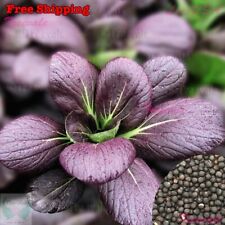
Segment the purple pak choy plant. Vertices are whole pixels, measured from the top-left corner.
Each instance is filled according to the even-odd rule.
[[[154,198],[160,183],[160,178],[155,171],[147,166],[143,159],[183,159],[196,154],[205,154],[223,142],[225,138],[224,122],[222,112],[210,103],[198,98],[183,98],[167,101],[166,100],[179,94],[186,81],[186,71],[184,65],[177,59],[170,56],[158,57],[148,61],[142,67],[131,59],[123,58],[117,58],[108,62],[100,72],[90,63],[85,59],[73,53],[59,52],[52,57],[50,64],[49,89],[54,100],[65,115],[65,121],[64,125],[59,124],[49,118],[40,116],[30,115],[23,116],[6,125],[0,133],[0,160],[4,165],[21,173],[32,173],[50,168],[53,163],[59,159],[61,165],[66,172],[59,169],[45,173],[35,180],[31,186],[32,190],[28,195],[28,201],[33,208],[42,212],[58,212],[70,207],[78,200],[82,193],[83,183],[97,185],[104,204],[109,212],[117,222],[126,225],[152,225],[152,209]]]
[[[156,56],[168,55],[172,55],[180,58],[184,58],[192,52],[196,42],[196,37],[195,33],[184,19],[174,13],[166,12],[160,12],[147,16],[142,19],[137,18],[135,3],[136,1],[129,0],[107,1],[99,0],[93,1],[87,0],[83,1],[76,1],[77,5],[85,6],[89,4],[92,12],[90,16],[86,17],[79,15],[75,15],[70,18],[62,16],[48,15],[19,15],[7,18],[0,26],[0,35],[2,40],[0,44],[0,82],[11,92],[16,93],[16,96],[21,93],[25,96],[34,91],[48,89],[48,66],[51,56],[58,51],[70,51],[87,58],[94,64],[101,68],[109,61],[114,58],[121,56],[131,58],[140,61],[142,58],[149,59]],[[139,6],[151,5],[154,1],[148,0],[137,1]],[[37,0],[33,0],[34,5],[41,2]],[[46,3],[51,4],[56,1],[51,0]],[[66,1],[67,4],[75,3],[72,1]]]

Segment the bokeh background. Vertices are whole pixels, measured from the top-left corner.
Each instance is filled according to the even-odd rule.
[[[60,122],[63,118],[51,100],[48,91],[48,66],[51,55],[60,50],[74,52],[88,59],[99,68],[103,67],[110,59],[121,56],[132,58],[141,64],[154,57],[164,55],[170,55],[178,57],[187,66],[188,78],[185,89],[179,94],[183,96],[196,96],[209,100],[222,109],[225,116],[225,0],[109,0],[14,0],[1,0],[0,5],[0,122],[1,128],[14,118],[30,113],[42,115],[47,115]],[[100,202],[97,192],[91,188],[87,188],[82,198],[71,210],[59,214],[48,215],[32,212],[34,225],[111,225],[115,224],[106,213]],[[85,17],[80,15],[56,16],[54,14],[6,15],[5,10],[5,5],[10,3],[18,5],[54,4],[59,5],[90,5],[91,16]],[[25,193],[29,184],[34,177],[30,175],[20,175],[0,165],[0,193]],[[179,162],[172,161],[161,161],[159,162],[148,162],[164,176]],[[225,145],[213,150],[217,154],[225,155]]]

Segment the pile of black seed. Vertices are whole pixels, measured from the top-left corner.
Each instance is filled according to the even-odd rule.
[[[168,174],[157,193],[153,210],[153,225],[166,225],[205,224],[225,224],[225,158],[217,155],[198,155],[180,163],[175,169]]]

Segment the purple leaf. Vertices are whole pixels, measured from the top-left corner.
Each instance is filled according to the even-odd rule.
[[[148,114],[151,106],[151,86],[145,73],[142,67],[135,62],[129,59],[125,58],[118,58],[109,62],[101,72],[99,78],[97,85],[96,94],[96,109],[97,113],[100,118],[103,129],[112,124],[117,122],[121,120],[121,126],[126,129],[130,129],[133,128],[143,121]]]
[[[225,126],[225,92],[223,92],[218,89],[210,87],[203,87],[199,89],[198,96],[210,102],[219,108],[223,111],[224,123],[224,128]]]
[[[60,109],[68,113],[74,111],[79,114],[89,114],[95,117],[94,112],[94,94],[96,81],[98,73],[94,66],[90,64],[87,60],[75,54],[71,53],[63,52],[59,52],[52,57],[50,68],[50,90],[55,101],[59,105]]]
[[[40,90],[45,89],[48,85],[49,56],[47,56],[36,48],[29,48],[17,54],[8,53],[4,53],[0,54],[0,81],[8,91],[14,95],[19,98],[25,98],[29,96],[33,90]]]
[[[188,55],[193,49],[196,41],[196,37],[194,32],[186,21],[180,17],[174,14],[167,12],[161,12],[147,17],[140,21],[130,32],[128,40],[130,46],[136,48],[138,52],[148,57],[148,58],[156,56],[166,55],[170,55],[180,57],[184,57]]]
[[[210,87],[203,87],[201,88],[200,88],[198,93],[199,97],[200,97],[211,102],[212,103],[223,110],[225,115],[225,92],[223,92],[218,89]]]
[[[123,137],[132,138],[133,142],[140,151],[143,156],[149,158],[174,159],[185,158],[197,154],[202,154],[208,152],[222,143],[225,139],[225,130],[223,124],[223,115],[221,111],[208,102],[197,98],[195,99],[180,99],[164,103],[155,108],[143,124],[139,128],[124,135],[120,135]]]
[[[18,118],[8,124],[1,130],[0,135],[0,161],[7,167],[16,170],[20,172],[27,172],[38,171],[50,166],[58,157],[63,148],[65,148],[66,143],[59,140],[61,128],[58,124],[51,120],[46,117],[42,117],[29,115]]]
[[[78,27],[69,19],[64,16],[46,15],[41,15],[35,14],[33,15],[22,15],[16,16],[5,22],[1,28],[0,31],[2,38],[0,45],[0,49],[11,51],[17,51],[22,49],[27,46],[33,41],[46,46],[54,48],[59,47],[63,47],[72,50],[78,54],[84,55],[88,52],[86,40]]]
[[[131,142],[125,139],[120,138],[116,138],[105,142],[97,144],[87,143],[77,143],[70,146],[65,149],[60,155],[60,160],[61,164],[68,173],[73,176],[85,182],[98,184],[107,182],[120,176],[132,163],[135,158],[136,152]]]
[[[163,56],[165,57],[157,57],[151,60],[147,61],[144,65],[144,70],[148,77],[152,85],[153,94],[152,99],[153,97],[153,103],[155,104],[161,102],[170,97],[171,97],[180,92],[184,85],[186,81],[187,76],[185,67],[184,66],[179,60],[173,57],[167,56]]]
[[[18,56],[13,67],[13,73],[15,85],[16,84],[22,85],[26,87],[30,87],[33,89],[46,89],[48,85],[48,79],[49,61],[49,57],[47,56],[37,49],[33,48],[32,48],[21,52]]]
[[[59,170],[51,170],[34,180],[30,187],[31,191],[27,194],[27,198],[30,206],[35,210],[39,212],[46,213],[51,213],[60,212],[65,210],[71,207],[79,200],[83,193],[83,184],[79,181],[69,176],[64,172],[58,169]]]
[[[23,51],[19,54],[10,54],[8,53],[0,54],[0,73],[1,71],[0,79],[3,83],[7,85],[11,85],[22,86],[26,88],[39,89],[45,89],[48,85],[48,80],[49,60],[49,56],[48,56],[36,48],[29,48]]]
[[[73,111],[72,112],[68,114],[65,120],[65,127],[67,132],[67,136],[68,134],[74,142],[84,142],[88,141],[88,138],[86,134],[92,133],[91,132],[89,129],[90,126],[89,126],[91,118],[85,117],[82,115],[78,114]]]
[[[124,225],[148,225],[152,224],[152,211],[154,199],[158,188],[160,184],[159,180],[155,173],[140,159],[135,159],[134,163],[130,167],[129,169],[118,178],[112,181],[105,184],[101,185],[99,189],[102,197],[103,202],[106,207],[108,211],[114,218],[118,222]]]
[[[1,71],[2,69],[4,70],[11,69],[13,64],[14,64],[17,57],[17,55],[16,54],[8,53],[1,53],[0,56],[0,67]]]
[[[12,52],[12,51],[16,52],[24,48],[29,45],[30,41],[30,39],[28,35],[24,31],[25,28],[22,24],[21,26],[23,20],[24,23],[25,17],[27,20],[28,16],[20,15],[15,17],[9,17],[2,25],[1,23],[0,31],[1,41],[0,45],[0,49],[4,51],[8,51]]]

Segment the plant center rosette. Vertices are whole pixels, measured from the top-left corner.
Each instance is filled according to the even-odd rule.
[[[54,100],[65,115],[65,127],[48,118],[31,115],[24,116],[9,123],[0,133],[0,160],[6,166],[21,172],[32,172],[49,168],[51,164],[59,158],[60,163],[66,172],[74,178],[86,183],[98,185],[104,204],[115,220],[122,224],[128,225],[147,225],[152,223],[152,209],[154,198],[160,182],[159,176],[140,158],[161,159],[178,159],[208,152],[223,142],[225,138],[225,132],[223,126],[223,113],[210,103],[201,99],[181,98],[169,101],[165,101],[178,95],[186,80],[186,70],[182,63],[174,57],[158,57],[148,61],[142,66],[127,58],[117,58],[108,62],[100,72],[85,59],[72,53],[60,52],[53,56],[51,60],[49,81],[51,94]]]

